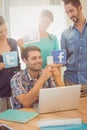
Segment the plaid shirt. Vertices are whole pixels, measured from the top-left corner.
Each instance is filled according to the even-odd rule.
[[[37,80],[38,79],[33,79],[28,72],[26,68],[25,70],[23,70],[14,75],[11,80],[11,83],[12,97],[11,97],[13,109],[16,109],[23,108],[23,105],[19,103],[20,102],[16,99],[16,95],[17,96],[21,94],[25,94],[29,92],[32,88],[36,82]],[[43,88],[49,88],[56,87],[55,83],[53,82],[52,78],[50,78],[43,84]],[[41,74],[40,72],[39,76],[39,78]]]

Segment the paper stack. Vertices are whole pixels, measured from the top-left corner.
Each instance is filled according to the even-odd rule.
[[[46,119],[40,120],[38,123],[38,127],[39,125],[40,130],[87,130],[87,124],[82,123],[81,118],[70,118],[68,119]]]

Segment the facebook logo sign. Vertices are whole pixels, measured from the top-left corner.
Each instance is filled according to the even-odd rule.
[[[18,60],[17,51],[12,51],[14,52],[7,52],[3,54],[3,61],[5,65],[5,68],[8,68],[18,66]]]
[[[66,64],[66,50],[53,50],[52,53],[53,58],[53,62],[59,64]]]

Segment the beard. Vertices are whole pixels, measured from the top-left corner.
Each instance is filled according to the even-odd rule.
[[[78,11],[76,15],[73,15],[70,19],[75,23],[73,24],[77,24],[79,22],[80,18],[80,12]]]
[[[74,23],[78,23],[79,19],[77,18],[79,17],[73,16],[70,18]]]
[[[31,70],[36,72],[41,71],[41,68],[37,69],[31,69]]]
[[[42,67],[41,66],[39,67],[29,67],[29,70],[36,72],[40,71]]]

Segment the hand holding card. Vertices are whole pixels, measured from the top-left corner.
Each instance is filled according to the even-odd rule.
[[[66,50],[53,50],[52,53],[53,58],[53,62],[57,64],[66,64]]]
[[[53,56],[48,56],[47,59],[47,65],[52,65],[53,63]]]

